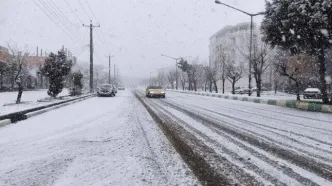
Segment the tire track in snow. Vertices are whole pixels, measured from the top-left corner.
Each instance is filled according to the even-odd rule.
[[[178,110],[180,110],[185,113],[195,118],[205,122],[209,123],[215,127],[228,133],[237,138],[247,142],[252,145],[258,147],[263,150],[276,155],[280,158],[290,162],[299,166],[309,171],[321,176],[327,180],[332,181],[332,169],[330,165],[326,165],[313,160],[308,158],[301,155],[285,149],[272,143],[257,139],[255,136],[248,134],[243,134],[242,132],[235,129],[217,124],[218,122],[207,119],[206,114],[204,117],[200,114],[195,113],[192,111],[186,110],[180,107],[176,106]]]
[[[301,126],[306,128],[318,130],[325,133],[329,135],[332,135],[332,130],[327,129],[304,124],[292,121],[282,119],[282,117],[278,117],[278,118],[266,115],[259,114],[259,112],[251,112],[247,111],[252,109],[257,110],[255,109],[266,112],[267,111],[273,113],[278,113],[282,115],[280,116],[287,115],[293,117],[295,117],[301,119],[306,119],[314,121],[318,121],[323,122],[327,124],[330,124],[330,121],[318,119],[319,118],[313,118],[304,116],[300,116],[295,114],[292,114],[284,112],[277,111],[275,110],[263,109],[255,107],[254,108],[246,105],[245,104],[241,104],[241,107],[243,107],[247,108],[245,112],[245,110],[227,107],[219,105],[213,105],[218,107],[236,111],[246,113],[264,117],[289,123],[290,124]],[[192,97],[184,96],[179,94],[179,95],[176,96],[187,100],[192,99]],[[199,99],[210,101],[214,101],[210,99],[212,98],[207,98],[200,96],[199,95]],[[298,110],[297,111],[302,112],[306,112],[308,111],[304,111]],[[226,101],[230,101],[232,100],[228,100]],[[197,100],[196,97],[195,100]],[[263,105],[266,106],[268,105]]]
[[[278,136],[280,136],[291,141],[306,147],[312,148],[314,150],[320,151],[326,153],[326,155],[328,155],[332,153],[332,151],[320,148],[321,147],[314,146],[300,141],[295,138],[290,137],[286,135],[275,132],[272,130],[264,129],[267,128],[273,129],[275,130],[284,132],[288,132],[302,137],[306,137],[309,139],[311,138],[308,136],[303,135],[291,132],[273,127],[271,127],[255,122],[231,116],[218,112],[200,107],[196,105],[190,105],[191,109],[198,109],[212,113],[227,118],[246,124],[249,124],[256,125],[256,128],[258,128],[264,131],[272,133]],[[312,154],[311,152],[298,148],[297,147],[288,145],[289,144],[279,142],[276,140],[261,134],[253,131],[255,129],[250,129],[244,128],[238,125],[236,125],[236,127],[261,137],[267,139],[272,142],[280,145],[290,147],[288,148],[294,149],[302,153],[310,154],[310,155],[315,157],[318,159],[323,160],[327,162],[331,162],[332,160],[332,155],[329,160],[329,158],[320,155]],[[313,141],[320,142],[323,144],[330,145],[332,146],[332,144],[318,140],[313,139]],[[235,124],[230,124],[230,123],[225,121],[225,122],[233,126]],[[168,101],[169,102],[173,104],[177,104],[176,103]],[[217,120],[219,118],[213,117]]]

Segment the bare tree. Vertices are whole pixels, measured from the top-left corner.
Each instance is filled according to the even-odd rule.
[[[176,71],[175,70],[171,70],[168,72],[167,79],[168,81],[171,86],[172,89],[174,89],[174,83],[176,80]],[[181,76],[180,77],[181,79]]]
[[[179,73],[179,76],[181,84],[183,90],[185,90],[186,83],[188,82],[188,77],[186,73],[187,72],[181,71],[177,73]]]
[[[232,94],[235,94],[235,86],[236,82],[238,82],[242,77],[242,75],[243,71],[241,67],[235,66],[236,65],[232,63],[228,63],[226,67],[227,75],[227,79],[231,82],[232,86]]]
[[[199,63],[199,61],[198,57],[195,59],[194,59],[191,70],[191,73],[194,91],[197,91],[197,86],[199,81],[203,79],[204,71],[204,67],[203,65]]]
[[[9,63],[11,67],[13,80],[17,85],[18,87],[18,93],[16,101],[16,104],[19,104],[21,102],[21,98],[23,93],[24,85],[24,70],[26,70],[26,65],[29,55],[29,53],[18,49],[17,46],[13,46],[9,45],[8,46],[10,52]]]
[[[212,74],[211,70],[212,71],[210,66],[205,66],[204,69],[204,90],[206,93],[207,87],[207,86],[209,87],[209,91],[212,92]]]
[[[165,80],[166,80],[164,71],[165,70],[161,69],[159,70],[158,71],[157,78],[157,82],[158,86],[164,86],[165,84]]]
[[[238,50],[244,58],[250,63],[251,59],[252,70],[251,74],[252,73],[254,77],[256,83],[257,89],[257,97],[260,97],[262,86],[262,76],[266,70],[271,64],[271,62],[270,58],[273,50],[269,45],[262,41],[261,35],[257,34],[255,34],[254,40],[252,44],[252,57],[250,60],[250,54],[249,56],[250,48],[250,40],[249,33],[246,33],[240,37],[243,42],[240,46],[236,46]]]
[[[311,57],[307,55],[303,54],[294,56],[291,56],[289,52],[279,50],[277,55],[275,56],[275,60],[274,64],[276,68],[276,71],[282,76],[286,77],[291,80],[295,83],[296,89],[297,100],[300,100],[300,88],[301,80],[306,77],[311,76],[317,69],[314,62],[315,60]]]

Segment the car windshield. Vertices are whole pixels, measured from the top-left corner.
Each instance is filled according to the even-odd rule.
[[[332,186],[332,0],[0,0],[0,186],[60,185],[128,186],[225,186],[229,185]]]
[[[164,89],[160,86],[151,86],[147,89]]]
[[[107,85],[102,85],[101,88],[109,89],[112,88],[112,85],[106,84]]]

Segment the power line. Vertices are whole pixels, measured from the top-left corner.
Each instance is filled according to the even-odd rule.
[[[68,24],[68,28],[74,31],[72,32],[76,35],[82,40],[82,36],[77,32],[77,28],[75,28],[75,27],[71,22],[58,7],[52,0],[49,0],[50,4],[54,9],[57,14],[58,12],[60,16],[63,20],[63,22]]]
[[[75,33],[71,32],[71,29],[65,24],[63,20],[61,20],[57,14],[53,9],[48,6],[50,5],[45,2],[41,0],[38,1],[42,3],[44,8],[50,12],[53,16],[53,17],[57,19],[59,23],[63,26],[63,28],[67,30],[67,32],[71,34],[71,36],[77,40],[78,41],[80,40],[75,37]]]
[[[89,20],[91,20],[90,16],[88,14],[85,9],[80,0],[78,0],[79,3],[81,7],[85,13]]]
[[[103,32],[102,29],[102,27],[100,30],[102,34],[100,37],[99,31],[98,33],[97,31],[98,36],[101,41],[105,41],[102,43],[105,43],[106,41],[106,46],[109,51],[109,47],[105,37]],[[98,20],[94,13],[94,12],[91,7],[87,0],[85,0],[85,1],[88,6],[90,10],[90,11],[97,22],[98,22]]]
[[[73,36],[67,32],[64,28],[59,25],[59,23],[54,20],[50,15],[45,12],[47,11],[43,11],[45,10],[37,3],[36,2],[35,0],[32,1],[41,9],[39,10],[42,10],[47,17],[60,28],[63,32],[75,42],[75,40]]]
[[[74,15],[79,21],[81,24],[83,22],[72,8],[69,3],[65,0],[63,0],[70,9],[71,11]]]
[[[91,8],[91,7],[88,2],[87,0],[86,1],[86,2],[92,14],[96,21],[97,19],[94,13]]]

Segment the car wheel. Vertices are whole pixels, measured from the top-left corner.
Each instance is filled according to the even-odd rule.
[[[163,97],[162,95],[162,98],[166,98],[165,94]]]

